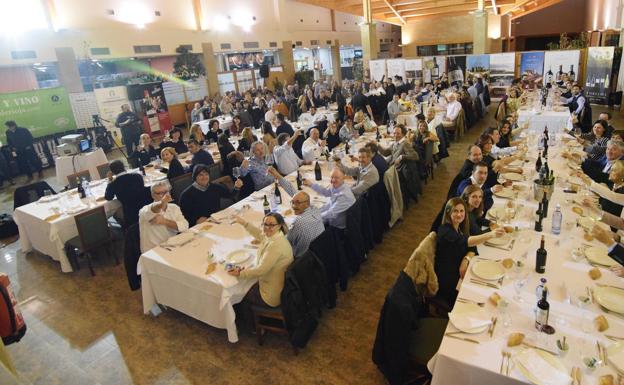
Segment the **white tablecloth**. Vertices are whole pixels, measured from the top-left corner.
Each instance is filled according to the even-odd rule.
[[[18,226],[22,251],[27,252],[34,249],[50,257],[56,261],[60,261],[62,272],[71,272],[72,269],[64,249],[65,242],[78,235],[77,229],[73,215],[64,215],[53,221],[49,222],[44,220],[55,213],[51,209],[63,205],[68,207],[77,205],[79,199],[75,189],[68,192],[59,194],[60,198],[49,202],[36,202],[17,208],[14,212],[14,218]],[[90,208],[104,205],[107,215],[111,216],[120,205],[117,200],[111,201],[101,201],[92,202]],[[96,186],[92,187],[93,194],[97,198],[103,197],[106,189],[106,183],[97,182]],[[89,204],[87,199],[81,200],[85,205]]]
[[[210,129],[209,125],[210,121],[214,120],[215,119],[219,121],[219,128],[225,131],[227,129],[232,125],[232,117],[223,115],[216,118],[212,119],[201,120],[195,124],[198,124],[202,130],[203,134],[207,134]]]
[[[64,186],[68,185],[67,176],[74,173],[88,169],[91,176],[91,180],[96,180],[101,179],[96,167],[109,162],[104,152],[101,148],[98,148],[94,151],[80,154],[73,156],[63,156],[55,158],[57,181],[60,186]]]
[[[595,287],[587,272],[592,268],[586,261],[574,262],[571,258],[572,250],[584,244],[599,245],[597,241],[588,242],[584,240],[581,228],[575,226],[578,216],[571,211],[572,199],[579,199],[579,194],[563,194],[563,182],[559,181],[549,205],[548,217],[543,221],[543,233],[533,232],[533,216],[538,204],[532,197],[532,191],[520,192],[515,202],[520,211],[512,223],[525,229],[515,233],[515,244],[510,252],[482,245],[478,246],[480,257],[488,259],[514,258],[522,260],[522,254],[527,253],[526,266],[530,271],[528,282],[521,292],[523,304],[514,300],[513,274],[506,278],[500,290],[473,284],[469,279],[473,274],[470,268],[460,288],[459,297],[487,303],[485,309],[492,316],[498,316],[498,322],[492,339],[485,333],[458,336],[479,340],[480,344],[445,337],[436,356],[427,364],[433,376],[433,385],[461,384],[506,384],[531,383],[512,364],[509,378],[498,373],[501,363],[501,351],[508,350],[515,356],[525,347],[506,348],[507,336],[514,331],[524,333],[530,342],[556,351],[556,340],[565,335],[570,346],[570,351],[562,360],[568,374],[574,365],[583,368],[581,357],[596,356],[596,340],[607,346],[613,344],[604,335],[624,336],[624,320],[613,315],[604,313],[597,304],[589,304],[585,311],[575,306],[576,298],[586,293],[586,287]],[[534,326],[534,309],[537,303],[536,288],[541,277],[546,277],[549,291],[550,315],[550,324],[557,330],[552,336],[537,332]],[[495,291],[510,303],[508,311],[512,322],[511,327],[505,328],[502,323],[502,317],[487,299]],[[562,179],[568,174],[568,169],[558,156],[563,145],[559,144],[549,151],[549,163],[557,178]],[[546,247],[548,254],[545,274],[540,275],[535,272],[535,256],[541,234],[546,235]],[[551,234],[551,219],[557,203],[562,204],[563,220],[561,235]],[[583,323],[591,322],[598,315],[605,315],[611,327],[604,333],[597,332],[593,324],[583,332]],[[596,384],[599,376],[607,373],[615,374],[613,367],[606,366],[597,369],[592,375],[583,372],[583,384]],[[596,282],[624,287],[623,280],[604,268],[600,268],[603,276]],[[495,206],[504,205],[506,200],[495,197]],[[524,166],[525,174],[533,167],[534,161]],[[457,330],[450,323],[446,332]],[[567,300],[568,295],[572,300],[573,305]],[[479,260],[473,259],[471,266]]]
[[[527,123],[529,131],[542,132],[545,126],[547,126],[550,133],[561,132],[564,128],[573,129],[572,121],[570,111],[539,111],[535,112],[531,110],[518,110],[518,125],[522,126]]]

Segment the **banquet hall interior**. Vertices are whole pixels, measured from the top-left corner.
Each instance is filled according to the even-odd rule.
[[[624,238],[624,62],[624,0],[142,0],[4,0],[0,18],[0,270],[0,384],[153,384],[388,384],[392,385],[509,384],[624,384]]]

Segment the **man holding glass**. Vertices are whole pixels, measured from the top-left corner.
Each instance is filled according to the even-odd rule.
[[[266,153],[266,147],[264,143],[256,140],[251,146],[251,149],[253,156],[243,161],[240,168],[240,175],[244,177],[250,175],[254,183],[256,192],[271,184],[275,181],[274,177],[268,173],[268,169],[273,161],[272,155]]]

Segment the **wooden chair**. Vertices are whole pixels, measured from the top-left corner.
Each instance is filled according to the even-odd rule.
[[[66,242],[66,247],[74,257],[72,263],[78,270],[80,267],[78,261],[78,257],[84,255],[87,260],[91,275],[96,276],[92,264],[92,252],[105,246],[108,255],[110,252],[110,246],[112,241],[112,237],[104,207],[100,206],[82,213],[78,214],[74,217],[78,232],[78,236],[71,239]],[[115,253],[115,263],[120,264],[117,256]]]
[[[433,173],[434,169],[434,164],[433,149],[434,143],[430,141],[424,145],[424,154],[423,163],[426,171],[425,178],[425,184],[428,182],[429,175],[433,181],[434,177]]]
[[[107,177],[107,174],[109,170],[110,172],[110,167],[109,163],[106,163],[96,166],[100,179],[103,179]]]
[[[174,178],[170,179],[171,187],[171,193],[172,197],[175,201],[179,203],[179,199],[182,192],[189,186],[193,183],[192,178],[192,173],[187,173]]]
[[[88,170],[84,170],[73,174],[68,175],[67,178],[70,189],[76,188],[78,187],[77,180],[81,182],[84,177],[87,181],[91,181],[90,171]]]
[[[259,306],[253,306],[251,307],[253,314],[256,334],[259,346],[264,344],[264,334],[268,331],[280,334],[288,335],[288,331],[286,328],[286,324],[281,307],[274,308]],[[294,352],[296,356],[298,353],[298,349],[294,346]]]

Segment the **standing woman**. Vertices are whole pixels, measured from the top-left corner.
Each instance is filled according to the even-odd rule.
[[[171,147],[166,147],[161,150],[161,157],[162,161],[169,164],[168,168],[161,168],[161,172],[167,173],[167,178],[170,180],[185,173],[184,168],[180,162],[177,157],[176,151]]]
[[[437,296],[452,307],[457,296],[456,287],[459,279],[464,277],[473,253],[468,254],[469,248],[485,242],[492,238],[502,236],[505,232],[503,228],[499,228],[493,231],[484,234],[471,236],[466,204],[460,197],[449,199],[444,209],[442,223],[437,232],[436,243],[436,255],[434,268],[439,282],[439,289]]]
[[[262,132],[263,134],[262,141],[267,145],[268,149],[268,154],[272,154],[273,153],[273,149],[277,143],[276,136],[276,135],[270,122],[265,121],[262,125]]]
[[[344,122],[345,118],[346,99],[342,93],[342,87],[337,83],[335,83],[333,93],[331,97],[332,101],[337,103],[338,121]]]
[[[293,261],[292,247],[286,237],[288,229],[282,216],[278,213],[269,213],[263,218],[262,231],[239,216],[235,217],[236,222],[242,225],[260,244],[257,251],[258,261],[255,267],[246,269],[236,268],[227,272],[243,279],[258,279],[246,295],[243,300],[247,305],[278,307],[281,303],[280,297],[284,284],[284,278],[286,270]]]

